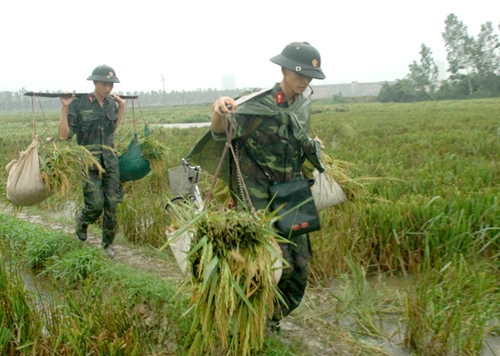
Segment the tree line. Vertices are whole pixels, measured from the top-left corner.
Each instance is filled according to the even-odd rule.
[[[194,91],[176,91],[166,92],[160,91],[136,92],[116,92],[120,95],[138,95],[138,99],[139,105],[146,107],[157,106],[165,106],[207,103],[212,103],[221,96],[225,96],[236,97],[241,91],[241,89],[227,90],[205,89],[198,89]],[[11,111],[32,110],[33,104],[35,110],[56,110],[61,108],[61,103],[59,99],[39,97],[35,97],[32,102],[32,97],[24,95],[27,91],[23,88],[15,92],[9,91],[0,91],[0,111]],[[47,91],[44,93],[62,93],[62,91],[52,92]]]
[[[394,83],[385,82],[377,97],[380,102],[406,102],[430,100],[458,99],[500,96],[500,43],[498,35],[494,32],[494,26],[490,21],[481,25],[480,31],[476,38],[468,34],[467,26],[454,15],[450,13],[445,20],[445,28],[442,34],[447,55],[449,77],[439,83],[438,79],[438,68],[433,58],[431,49],[424,44],[421,45],[420,58],[419,62],[415,61],[409,65],[409,73],[404,79],[399,79]],[[500,29],[500,22],[497,28]]]

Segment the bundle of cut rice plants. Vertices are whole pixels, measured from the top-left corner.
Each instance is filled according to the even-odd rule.
[[[40,174],[46,186],[49,191],[57,191],[63,194],[67,194],[71,188],[71,180],[75,173],[79,175],[83,172],[84,177],[88,174],[88,170],[97,168],[100,173],[104,172],[103,168],[90,151],[86,147],[70,143],[58,148],[54,143],[47,143],[41,146],[39,150]],[[109,146],[105,148],[113,150]]]
[[[275,216],[258,212],[254,214],[239,210],[226,210],[212,206],[203,212],[187,206],[175,208],[179,234],[188,229],[194,231],[188,256],[188,278],[180,289],[180,294],[191,293],[191,306],[188,312],[193,314],[191,333],[193,340],[189,352],[193,355],[203,355],[214,351],[215,347],[222,347],[228,355],[247,355],[252,351],[262,348],[266,319],[268,315],[272,315],[274,301],[282,298],[276,286],[277,282],[273,270],[273,266],[277,259],[281,259],[277,242],[284,242],[274,231],[272,226]]]

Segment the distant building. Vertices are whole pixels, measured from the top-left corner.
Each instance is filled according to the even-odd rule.
[[[354,82],[343,84],[323,84],[319,85],[313,84],[310,86],[314,89],[314,94],[313,98],[317,99],[326,98],[332,97],[334,95],[338,95],[347,97],[360,96],[377,96],[385,81],[379,82],[372,82],[364,83]],[[388,84],[394,84],[391,80]]]
[[[235,76],[233,75],[223,75],[221,79],[221,89],[224,90],[234,90],[236,87]]]

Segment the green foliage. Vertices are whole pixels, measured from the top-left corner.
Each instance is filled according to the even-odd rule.
[[[410,70],[410,74],[408,76],[416,90],[421,95],[428,94],[431,99],[435,100],[434,93],[437,85],[438,73],[438,69],[432,57],[432,51],[424,44],[422,44],[420,54],[421,56],[420,63],[414,62],[409,66]]]
[[[500,95],[500,42],[491,22],[487,22],[481,25],[481,31],[476,39],[468,34],[467,26],[453,14],[449,14],[445,21],[445,28],[442,34],[447,54],[449,78],[438,85],[438,69],[434,61],[430,48],[422,44],[420,53],[421,57],[419,62],[415,61],[408,66],[410,71],[407,77],[392,84],[385,83],[376,99],[381,102],[412,102],[416,101],[456,99],[491,97],[496,97]]]
[[[348,99],[347,98],[337,94],[336,94],[332,96],[332,102],[335,103],[347,103],[348,101]]]
[[[162,196],[163,199],[159,199],[155,201],[143,197],[136,194],[126,194],[123,201],[118,207],[120,218],[120,225],[127,240],[134,244],[143,245],[149,244],[155,247],[161,247],[166,241],[165,230],[168,220],[167,214],[165,213],[166,197]]]
[[[442,35],[445,45],[449,67],[448,71],[453,75],[463,71],[470,74],[473,64],[474,39],[468,35],[467,27],[461,20],[460,22],[455,14],[449,14],[445,21],[445,29]]]
[[[350,104],[348,112],[313,116],[312,127],[318,132],[325,145],[325,153],[353,165],[349,176],[366,184],[370,197],[357,203],[351,202],[322,211],[322,231],[311,234],[315,256],[312,266],[319,283],[326,283],[330,276],[344,272],[347,267],[342,258],[347,255],[367,268],[369,273],[382,270],[399,275],[418,270],[423,258],[423,250],[431,249],[430,259],[434,262],[449,258],[458,252],[471,256],[481,253],[483,257],[496,255],[500,246],[492,242],[484,247],[498,233],[488,228],[500,225],[500,208],[498,203],[500,168],[497,157],[499,150],[499,128],[495,113],[499,108],[499,101],[491,99],[469,101],[453,101],[393,104]]]
[[[81,281],[89,278],[98,276],[105,269],[106,265],[103,261],[106,261],[107,257],[100,248],[86,249],[71,249],[68,253],[60,255],[54,255],[44,273],[48,273],[53,280],[70,284]]]
[[[416,93],[415,88],[412,82],[408,79],[401,79],[403,80],[398,80],[392,85],[387,82],[384,83],[377,97],[378,101],[383,103],[394,102],[409,102],[416,101]]]
[[[191,328],[193,339],[189,341],[189,354],[197,355],[212,354],[219,342],[230,355],[250,355],[261,349],[263,345],[266,317],[273,314],[273,301],[282,298],[275,282],[272,266],[279,257],[276,241],[284,242],[274,231],[272,227],[274,216],[258,212],[254,214],[240,210],[233,210],[212,206],[202,212],[197,209],[186,206],[171,206],[179,227],[179,235],[186,227],[193,228],[191,248],[188,255],[189,261],[187,268],[189,272],[185,282],[178,292],[193,295],[191,312],[193,320]],[[179,237],[174,234],[172,241]]]

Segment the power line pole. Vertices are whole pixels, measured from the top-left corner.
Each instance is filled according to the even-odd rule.
[[[165,87],[164,83],[165,81],[163,73],[161,76],[162,77],[163,91],[163,102],[164,106],[166,106],[165,91]]]

